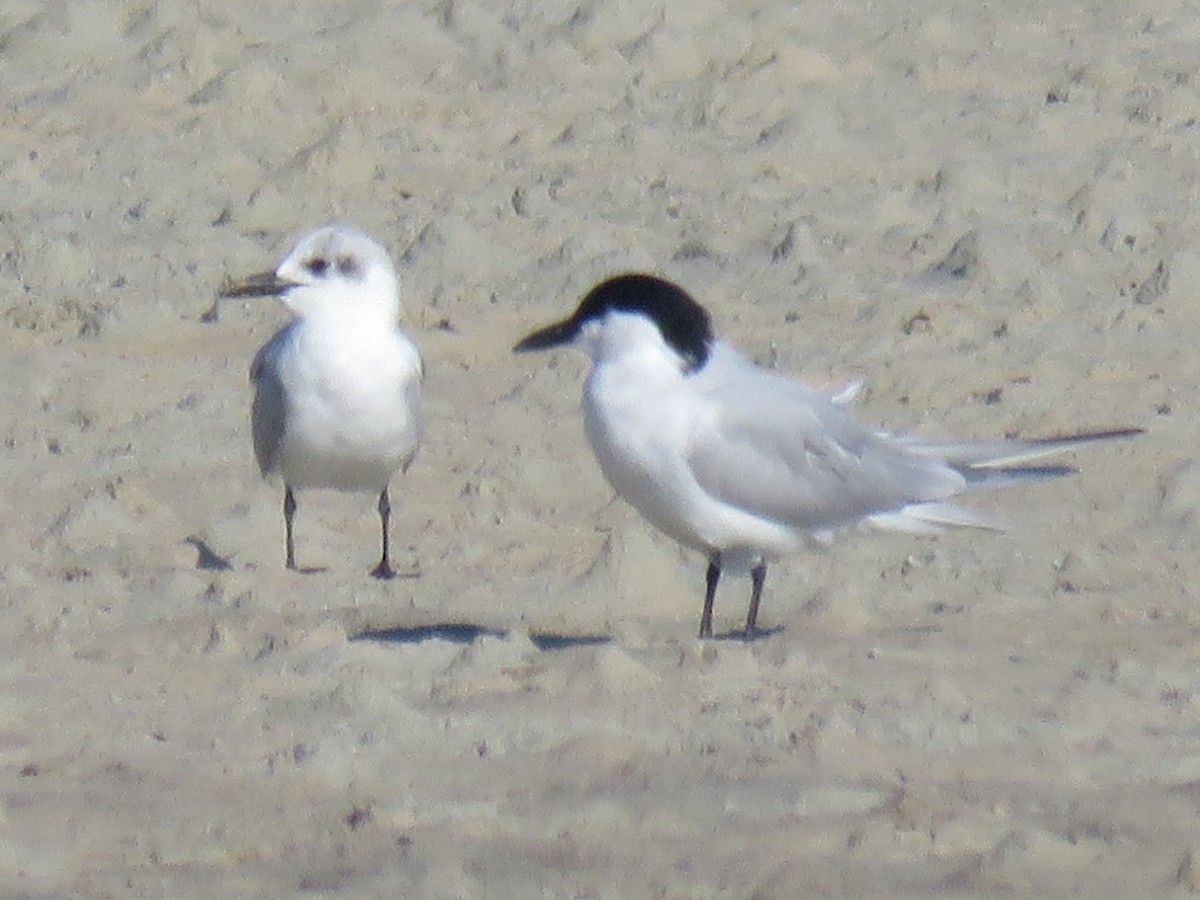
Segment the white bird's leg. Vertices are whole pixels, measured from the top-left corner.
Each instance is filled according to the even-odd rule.
[[[706,575],[706,592],[699,632],[699,639],[712,638],[712,624],[714,600],[721,572],[719,554],[710,557]]]
[[[285,493],[283,507],[286,537],[286,567],[290,570],[296,570],[294,547],[293,528],[293,522],[297,506],[292,490],[289,486],[285,485]]]
[[[381,519],[382,537],[382,552],[380,562],[370,573],[373,577],[381,579],[390,579],[394,577],[395,573],[391,566],[389,556],[389,528],[391,508],[388,490],[386,486],[379,495],[378,510]]]
[[[766,560],[759,562],[752,570],[751,574],[752,580],[752,591],[744,637],[747,642],[755,638],[756,623],[762,592],[764,586],[766,573]]]

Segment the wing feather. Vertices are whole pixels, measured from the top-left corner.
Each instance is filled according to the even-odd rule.
[[[804,529],[831,528],[849,524],[869,515],[900,510],[913,504],[944,499],[963,489],[965,477],[938,458],[913,452],[901,442],[859,424],[844,405],[806,385],[755,368],[753,378],[728,379],[704,386],[711,401],[709,416],[701,418],[687,459],[694,477],[707,493],[730,505],[780,523]]]
[[[293,322],[281,330],[258,351],[251,365],[250,377],[255,389],[252,407],[252,434],[255,454],[261,473],[265,476],[276,468],[286,420],[286,392],[279,373],[280,355],[297,323]]]

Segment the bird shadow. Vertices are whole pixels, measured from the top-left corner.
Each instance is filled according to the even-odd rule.
[[[328,567],[324,566],[296,566],[289,570],[290,571],[303,575],[309,575],[320,574],[328,571]]]
[[[508,631],[470,623],[441,623],[422,626],[370,629],[351,636],[350,641],[372,641],[385,644],[414,645],[433,640],[439,640],[462,645],[468,645],[483,637],[503,638],[508,635]],[[610,643],[612,639],[606,635],[577,635],[531,632],[528,637],[538,649],[544,651],[556,651]]]
[[[184,542],[193,546],[198,554],[195,568],[202,570],[219,571],[228,571],[234,568],[233,564],[229,559],[218,554],[199,536],[193,535],[186,538]]]
[[[415,580],[423,577],[423,573],[419,568],[403,571],[397,571],[390,568],[381,571],[378,567],[367,574],[378,581],[409,580]]]
[[[752,637],[747,641],[744,629],[733,630],[713,635],[712,641],[752,643],[759,640],[785,631],[782,624],[767,628],[757,627]]]

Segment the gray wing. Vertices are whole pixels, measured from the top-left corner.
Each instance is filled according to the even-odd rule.
[[[853,418],[847,408],[806,385],[744,364],[738,377],[711,385],[707,392],[713,404],[694,436],[688,459],[694,477],[706,492],[722,501],[771,520],[806,529],[834,528],[876,514],[948,497],[963,489],[965,478],[939,458],[915,453],[889,436],[864,427]]]
[[[403,393],[403,401],[412,418],[413,425],[414,439],[412,450],[405,460],[401,471],[406,471],[409,466],[415,458],[424,435],[424,415],[423,384],[425,376],[425,366],[424,361],[415,345],[405,336],[406,340],[411,348],[416,360],[416,369],[415,376],[406,381]]]
[[[274,335],[271,340],[258,351],[251,365],[250,377],[255,389],[252,407],[252,431],[255,454],[261,473],[265,476],[276,468],[278,451],[283,437],[287,413],[287,403],[286,392],[279,373],[280,356],[296,323],[291,323]]]

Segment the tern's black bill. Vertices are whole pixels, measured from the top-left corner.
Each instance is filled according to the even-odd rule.
[[[514,346],[514,352],[524,352],[547,349],[570,343],[576,338],[579,332],[578,324],[573,320],[569,319],[541,329],[529,335]]]
[[[278,277],[275,272],[264,272],[249,276],[237,281],[227,280],[222,286],[218,295],[222,298],[236,298],[278,296],[289,288],[294,286],[293,282]]]

